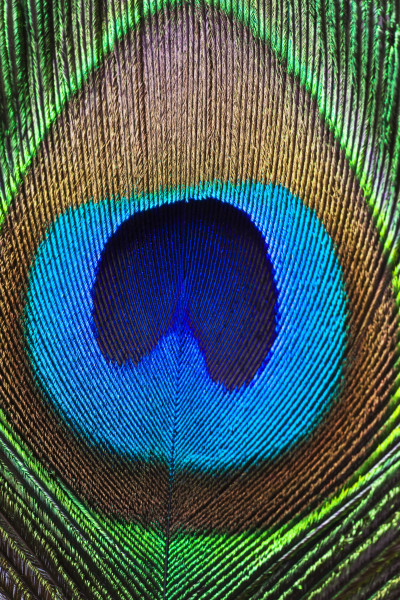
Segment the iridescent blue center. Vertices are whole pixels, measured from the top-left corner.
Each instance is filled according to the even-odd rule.
[[[173,452],[175,468],[218,469],[273,457],[312,433],[331,404],[340,385],[346,337],[346,305],[341,269],[331,240],[314,213],[282,187],[257,185],[223,185],[218,182],[189,190],[164,192],[147,198],[112,199],[88,203],[65,213],[54,223],[39,248],[31,271],[26,306],[26,333],[30,359],[45,396],[75,432],[92,444],[146,460],[170,460]],[[157,214],[152,209],[188,200],[200,209],[185,217],[191,224],[182,235],[182,221],[172,218],[164,225],[149,222],[138,232],[132,225],[142,214]],[[211,196],[215,202],[236,208],[232,212],[221,206],[223,218],[213,217],[206,204]],[[155,282],[155,270],[159,272],[159,282]],[[237,214],[233,221],[227,214]]]
[[[226,203],[210,199],[200,201],[178,202],[167,204],[136,214],[122,224],[106,244],[100,260],[93,294],[95,333],[104,356],[120,365],[129,360],[136,365],[172,330],[183,336],[193,336],[201,349],[210,377],[231,389],[250,383],[268,355],[275,337],[277,294],[273,278],[273,272],[264,238],[244,212]]]

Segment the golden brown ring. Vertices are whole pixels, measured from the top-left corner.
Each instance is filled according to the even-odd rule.
[[[8,379],[3,381],[4,408],[11,425],[39,458],[75,491],[106,511],[147,522],[163,522],[168,491],[168,468],[159,464],[148,465],[95,451],[72,433],[50,407],[36,383],[26,350],[23,319],[29,271],[39,246],[51,224],[70,207],[135,190],[140,193],[216,180],[233,182],[252,181],[282,184],[314,211],[335,244],[345,281],[349,313],[344,385],[337,402],[313,436],[286,456],[234,474],[201,477],[188,471],[177,473],[174,489],[172,522],[192,526],[242,529],[251,526],[269,526],[311,507],[339,487],[370,454],[386,421],[395,372],[398,320],[390,275],[379,236],[358,183],[339,146],[318,112],[316,104],[262,43],[245,28],[216,11],[185,6],[168,13],[162,11],[117,45],[100,69],[93,73],[79,95],[72,99],[44,141],[3,225],[0,255],[1,321],[2,340],[0,359]]]

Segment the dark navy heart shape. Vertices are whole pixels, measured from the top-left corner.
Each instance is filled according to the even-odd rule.
[[[108,241],[102,253],[93,290],[93,312],[97,340],[104,356],[120,365],[130,360],[137,365],[143,357],[149,354],[170,330],[192,335],[197,340],[211,378],[231,390],[250,383],[268,355],[276,335],[277,292],[273,277],[273,271],[265,241],[246,213],[231,205],[211,198],[200,201],[182,201],[164,205],[136,214],[123,223]]]

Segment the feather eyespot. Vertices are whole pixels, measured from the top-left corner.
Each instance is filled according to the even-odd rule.
[[[314,215],[284,189],[256,185],[254,189],[229,186],[217,201],[206,198],[187,202],[179,201],[178,194],[161,195],[159,207],[135,214],[135,199],[84,205],[74,214],[59,218],[38,251],[28,290],[26,328],[32,362],[48,398],[86,439],[145,461],[151,455],[167,466],[174,438],[174,466],[217,469],[268,458],[292,446],[318,423],[340,384],[346,333],[346,309],[341,271],[331,241]],[[253,204],[261,207],[256,228],[250,216],[230,202],[248,206],[250,193]],[[72,372],[69,367],[71,350],[77,358]],[[43,278],[44,265],[50,265],[52,276]],[[297,389],[297,397],[286,394],[287,386]],[[297,224],[292,235],[288,233],[292,223]]]
[[[398,313],[388,256],[360,184],[317,104],[267,46],[243,25],[217,10],[186,5],[158,11],[119,42],[65,107],[44,140],[6,216],[1,230],[0,269],[4,414],[12,443],[26,458],[43,511],[43,535],[54,556],[81,554],[66,566],[65,580],[91,598],[93,577],[105,583],[99,597],[161,597],[216,598],[226,592],[236,597],[285,597],[293,591],[290,577],[313,587],[322,551],[326,565],[333,560],[319,533],[327,531],[327,544],[338,542],[337,520],[353,513],[355,500],[375,476],[371,467],[392,433],[398,365]],[[299,543],[314,559],[311,575],[300,557],[285,580],[279,560],[297,552]],[[182,572],[190,592],[181,592]]]

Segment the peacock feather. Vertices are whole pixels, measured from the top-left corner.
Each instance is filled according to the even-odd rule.
[[[0,269],[0,599],[315,600],[397,600],[400,596],[400,429],[399,354],[400,6],[396,0],[195,0],[6,0],[0,7],[1,194]]]

